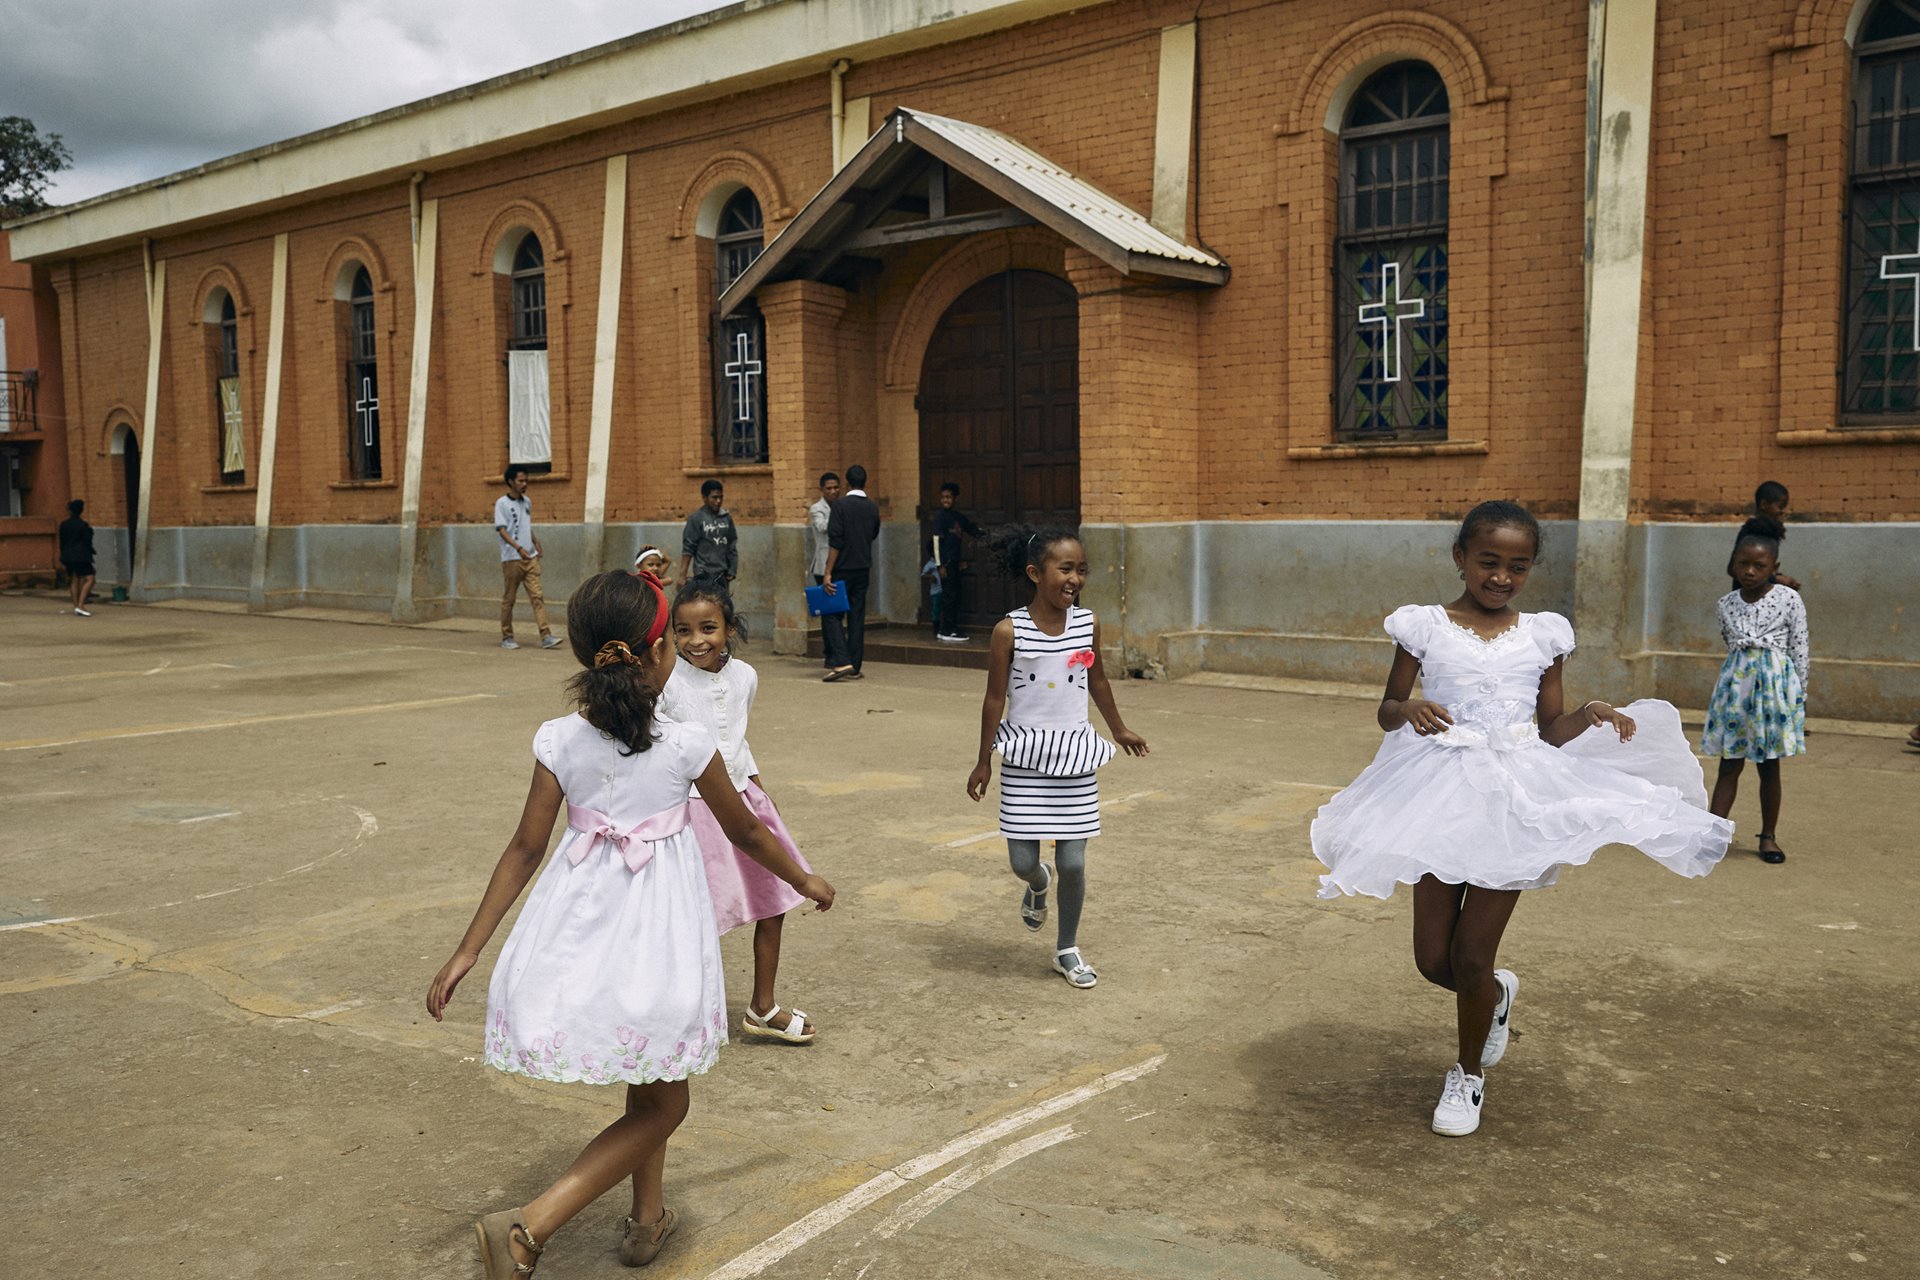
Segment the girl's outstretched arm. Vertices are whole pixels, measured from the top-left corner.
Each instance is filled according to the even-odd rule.
[[[1589,728],[1603,724],[1613,724],[1622,742],[1631,740],[1637,727],[1633,719],[1604,702],[1592,701],[1570,712],[1563,712],[1564,698],[1562,666],[1564,658],[1556,658],[1552,665],[1543,673],[1536,708],[1536,715],[1541,739],[1556,748],[1572,741]]]
[[[968,780],[967,793],[976,802],[983,798],[991,779],[991,755],[999,724],[1004,714],[1013,650],[1014,634],[1012,620],[1003,617],[995,626],[991,636],[987,689],[983,700],[981,732],[977,763]]]
[[[1427,736],[1444,732],[1454,723],[1445,706],[1428,700],[1410,698],[1412,688],[1419,671],[1419,659],[1405,649],[1396,645],[1393,663],[1376,719],[1383,731],[1392,732],[1407,724],[1413,725],[1417,734]]]
[[[697,782],[701,793],[731,843],[804,896],[816,902],[821,911],[831,908],[835,895],[833,887],[820,876],[803,870],[750,810],[732,785],[722,756],[716,752]]]
[[[1128,729],[1122,721],[1101,658],[1100,627],[1097,620],[1093,624],[1092,641],[1093,660],[1088,670],[1089,691],[1107,724],[1114,740],[1127,754],[1138,756],[1148,754],[1149,749],[1146,740]]]
[[[427,996],[427,1011],[438,1022],[460,981],[469,972],[500,923],[543,860],[564,795],[556,776],[543,765],[536,762],[530,789],[518,827],[497,864],[475,914],[455,952],[437,974]]]

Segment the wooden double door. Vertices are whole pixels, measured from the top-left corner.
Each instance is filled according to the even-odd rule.
[[[943,483],[951,481],[962,487],[958,507],[990,534],[1008,525],[1077,528],[1079,517],[1077,294],[1067,282],[1041,271],[1013,270],[979,282],[954,302],[943,315],[925,353],[916,403],[919,412],[922,546],[924,560]],[[984,629],[1031,597],[1026,577],[1005,572],[988,546],[968,540],[964,552],[967,569],[960,616],[962,626]]]

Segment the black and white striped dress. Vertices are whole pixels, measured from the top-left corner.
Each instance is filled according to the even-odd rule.
[[[1101,834],[1096,770],[1114,757],[1118,750],[1095,731],[1088,720],[1088,678],[1093,658],[1094,613],[1078,607],[1070,609],[1064,631],[1056,637],[1041,632],[1024,606],[1008,615],[1014,629],[1014,646],[1005,714],[994,743],[1002,756],[999,833],[1009,839],[1036,840],[1086,839]]]

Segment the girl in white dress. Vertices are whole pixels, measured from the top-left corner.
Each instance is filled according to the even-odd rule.
[[[568,826],[500,952],[489,987],[483,1059],[494,1068],[543,1080],[626,1085],[625,1114],[596,1136],[554,1184],[522,1208],[487,1214],[476,1222],[487,1280],[530,1274],[553,1232],[622,1179],[633,1178],[633,1213],[623,1224],[622,1262],[649,1263],[678,1222],[661,1200],[666,1141],[687,1113],[689,1077],[708,1071],[727,1036],[718,939],[700,852],[688,825],[690,792],[697,781],[731,841],[825,910],[834,899],[832,886],[798,866],[738,798],[712,736],[698,727],[655,723],[655,701],[675,662],[664,591],[652,576],[613,571],[589,579],[568,602],[569,638],[583,669],[568,685],[580,711],[542,725],[535,735],[533,781],[517,831],[505,849],[464,938],[430,985],[426,1007],[436,1021],[541,862],[563,801]]]
[[[727,593],[715,587],[697,583],[680,589],[673,606],[673,628],[679,659],[663,690],[659,714],[666,720],[705,727],[716,740],[727,766],[730,786],[800,868],[809,869],[770,796],[764,791],[746,735],[759,680],[754,668],[732,654],[733,642],[744,637],[744,628]],[[708,804],[696,794],[690,823],[702,851],[718,932],[723,935],[751,921],[755,926],[753,992],[742,1020],[745,1037],[794,1044],[811,1044],[816,1033],[804,1010],[781,1008],[774,997],[785,914],[804,902],[804,898],[728,841]]]
[[[1078,951],[1077,930],[1084,899],[1086,840],[1101,834],[1096,770],[1121,750],[1139,757],[1149,753],[1146,741],[1123,724],[1100,659],[1100,634],[1097,616],[1076,604],[1089,572],[1083,546],[1072,532],[1013,529],[995,538],[1011,572],[1023,571],[1035,587],[1032,602],[1001,620],[993,631],[978,762],[968,781],[969,797],[979,802],[991,781],[993,750],[1002,752],[1000,834],[1008,840],[1011,869],[1025,882],[1019,911],[1025,925],[1036,932],[1044,924],[1056,866],[1040,862],[1040,841],[1055,842],[1059,915],[1053,968],[1077,989],[1095,986],[1098,974]],[[1115,742],[1103,740],[1087,720],[1089,695],[1100,708]]]
[[[1565,711],[1561,664],[1575,646],[1571,625],[1558,613],[1520,614],[1512,606],[1539,554],[1539,528],[1518,504],[1489,501],[1469,512],[1452,550],[1465,590],[1450,605],[1405,605],[1384,621],[1397,649],[1377,718],[1387,735],[1372,765],[1320,810],[1311,831],[1314,852],[1327,867],[1320,894],[1389,896],[1397,883],[1414,885],[1414,959],[1427,980],[1456,992],[1458,1059],[1448,1072],[1431,1124],[1436,1133],[1461,1137],[1479,1127],[1485,1071],[1505,1055],[1518,979],[1510,970],[1495,968],[1498,945],[1521,891],[1552,885],[1563,866],[1584,864],[1607,843],[1631,844],[1683,876],[1704,876],[1725,853],[1733,827],[1708,812],[1701,772],[1670,704],[1648,699],[1618,710],[1600,701]],[[1426,697],[1411,697],[1416,675]],[[1601,725],[1614,732],[1580,736]]]

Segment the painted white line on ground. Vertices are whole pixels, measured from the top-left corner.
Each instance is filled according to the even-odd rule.
[[[1029,1155],[1081,1135],[1070,1125],[1063,1125],[1008,1145],[989,1157],[966,1165],[913,1197],[893,1211],[872,1233],[882,1238],[889,1238],[912,1227],[940,1206],[986,1178]]]
[[[241,811],[237,810],[229,810],[220,812],[179,819],[177,824],[184,825],[238,816]]]
[[[1127,1117],[1124,1122],[1129,1123],[1149,1117],[1157,1113],[1157,1111],[1148,1111],[1129,1117]]]
[[[363,705],[312,711],[253,716],[215,722],[148,726],[133,729],[96,731],[65,739],[31,739],[0,742],[0,752],[46,748],[84,743],[209,731],[230,728],[396,711],[423,709],[494,698],[501,695],[490,693],[473,693],[439,698]]]
[[[354,999],[337,1003],[313,1010],[294,1015],[297,1019],[310,1020],[323,1019],[332,1015],[347,1011],[358,1007],[366,1002],[361,999]]]
[[[72,916],[0,924],[0,933],[54,927],[66,924],[165,909],[269,885],[303,873],[321,864],[349,853],[377,834],[379,827],[377,816],[357,806],[348,805],[359,819],[359,830],[348,843],[321,857],[288,869],[272,877],[232,888],[142,907]]]
[[[895,1166],[812,1212],[709,1274],[707,1280],[747,1280],[874,1202],[945,1165],[1026,1126],[1077,1106],[1110,1090],[1155,1071],[1168,1057],[1164,1053],[1015,1112],[1000,1120],[962,1135],[935,1151]]]

